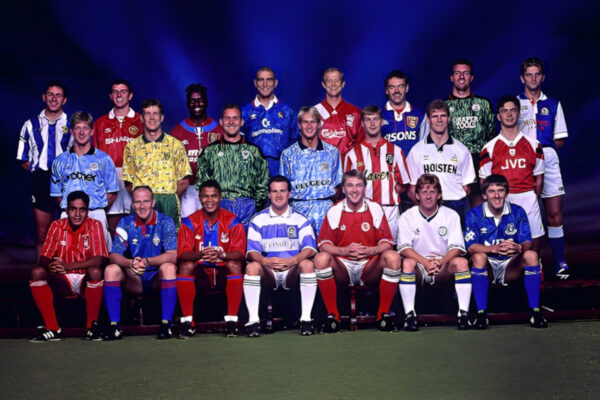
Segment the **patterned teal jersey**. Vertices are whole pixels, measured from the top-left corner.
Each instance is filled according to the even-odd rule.
[[[492,106],[489,100],[483,97],[472,94],[471,96],[464,98],[456,98],[451,93],[446,101],[449,107],[449,111],[451,119],[449,125],[449,133],[467,147],[472,154],[478,154],[482,149],[485,144],[495,136],[494,113]]]

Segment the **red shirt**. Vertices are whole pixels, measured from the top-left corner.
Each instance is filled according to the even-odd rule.
[[[329,103],[325,100],[315,106],[321,116],[323,124],[319,133],[319,137],[324,141],[336,147],[343,158],[348,151],[364,138],[364,129],[362,125],[362,114],[359,108],[342,100],[334,110]]]
[[[68,218],[63,218],[52,222],[45,242],[42,251],[41,255],[49,259],[56,257],[67,263],[82,262],[96,256],[100,256],[108,258],[108,248],[104,236],[101,222],[92,218],[87,218],[77,230],[73,231],[69,223]],[[85,273],[87,269],[76,269],[68,272],[77,273]]]
[[[143,125],[140,114],[130,108],[128,113],[121,124],[112,110],[107,114],[97,119],[94,124],[92,140],[93,146],[103,151],[109,155],[117,168],[121,168],[123,164],[123,154],[126,145],[143,133]]]

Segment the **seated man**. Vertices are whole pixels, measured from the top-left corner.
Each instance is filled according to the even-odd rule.
[[[193,318],[196,292],[196,278],[202,281],[209,281],[209,274],[214,279],[210,286],[216,286],[217,282],[216,278],[219,271],[227,272],[225,290],[228,301],[227,312],[225,316],[227,337],[235,337],[238,333],[237,328],[238,312],[242,296],[242,272],[246,242],[245,230],[237,216],[231,212],[220,207],[221,195],[221,188],[217,181],[208,180],[199,185],[199,197],[202,208],[182,220],[182,224],[178,234],[178,255],[179,269],[177,279],[177,289],[180,305],[182,310],[181,327],[179,337],[183,339],[191,338],[196,332]]]
[[[137,186],[132,193],[132,205],[134,213],[122,218],[118,224],[110,257],[111,264],[106,268],[104,275],[106,284],[104,288],[105,300],[110,321],[110,328],[103,338],[105,340],[121,339],[122,333],[120,322],[121,300],[122,296],[121,283],[128,292],[135,295],[155,291],[160,287],[162,314],[158,339],[168,339],[172,336],[171,327],[172,318],[176,302],[176,265],[177,238],[173,219],[154,210],[155,202],[152,190],[147,186]]]
[[[389,312],[400,278],[400,256],[392,250],[393,240],[383,208],[378,204],[365,198],[366,182],[364,174],[356,169],[343,173],[342,188],[346,198],[332,207],[328,212],[323,223],[318,242],[320,252],[314,259],[319,289],[329,315],[325,329],[328,333],[339,331],[339,314],[337,306],[337,292],[336,283],[343,286],[356,285],[379,286],[380,302],[377,314],[377,326],[379,330],[394,330],[394,325]]]
[[[489,322],[486,314],[488,286],[488,268],[493,272],[494,282],[502,284],[519,279],[523,273],[525,287],[531,312],[530,325],[537,328],[547,328],[547,322],[540,311],[539,304],[541,275],[537,252],[531,250],[532,240],[527,216],[523,208],[506,200],[509,192],[509,183],[503,175],[492,174],[485,178],[482,187],[483,196],[486,201],[481,205],[467,212],[465,240],[468,251],[471,256],[473,290],[478,312],[474,324],[474,329],[487,329]]]
[[[294,285],[300,285],[302,311],[300,319],[300,334],[304,336],[312,335],[314,330],[311,314],[317,287],[316,277],[311,259],[316,253],[316,240],[310,223],[307,218],[289,206],[289,201],[291,194],[291,182],[285,176],[277,175],[270,179],[269,190],[270,207],[260,212],[252,218],[249,227],[248,236],[247,257],[250,262],[247,266],[244,281],[244,294],[249,316],[249,320],[246,326],[249,337],[260,337],[259,303],[261,283],[276,289],[280,286],[287,290]]]
[[[470,329],[468,315],[471,293],[471,275],[469,271],[467,259],[460,256],[465,253],[464,242],[458,213],[442,204],[442,190],[439,178],[432,174],[423,174],[417,179],[415,193],[417,204],[400,215],[397,251],[403,256],[400,283],[400,292],[405,312],[404,328],[408,331],[418,331],[418,322],[414,307],[416,288],[415,271],[421,284],[442,285],[448,282],[453,274],[458,302],[458,330]]]
[[[61,339],[61,331],[57,321],[53,304],[53,292],[66,296],[82,295],[86,300],[87,328],[86,339],[100,340],[100,330],[97,322],[102,300],[102,266],[108,257],[108,251],[101,223],[94,219],[88,218],[89,197],[84,191],[73,191],[67,195],[67,218],[57,220],[52,223],[42,250],[39,266],[35,267],[31,273],[30,289],[36,305],[42,315],[45,327],[43,333],[31,340],[35,342],[56,341]]]

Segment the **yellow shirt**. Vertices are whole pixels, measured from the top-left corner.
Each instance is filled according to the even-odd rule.
[[[175,194],[177,190],[177,182],[187,176],[192,174],[184,145],[177,139],[163,132],[155,142],[149,142],[143,134],[126,145],[124,152],[122,175],[122,180],[132,183],[134,187],[145,185],[150,187],[155,194]]]

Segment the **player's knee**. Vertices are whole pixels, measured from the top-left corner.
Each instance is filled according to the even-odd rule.
[[[316,255],[314,259],[314,266],[315,268],[320,270],[329,267],[332,263],[332,259],[330,254],[323,252],[321,252]]]
[[[253,276],[255,276],[260,275],[260,271],[262,267],[258,262],[250,262],[246,267],[246,275]]]
[[[552,227],[558,227],[562,225],[562,212],[559,210],[558,210],[551,212],[547,212],[547,216],[546,214],[548,225]]]
[[[539,261],[538,253],[536,251],[530,250],[526,250],[523,254],[523,259],[526,265],[529,266],[537,265]]]
[[[243,267],[242,262],[240,261],[231,261],[231,260],[226,262],[226,267],[229,275],[238,275],[242,273]]]
[[[391,250],[386,250],[382,255],[382,257],[385,263],[385,268],[387,268],[393,270],[398,270],[400,269],[401,259],[399,254],[395,251]]]
[[[46,269],[42,267],[35,267],[31,272],[31,281],[47,280],[48,276],[48,273]]]
[[[299,267],[300,273],[313,273],[314,271],[314,266],[312,261],[310,260],[303,260],[299,263]]]
[[[450,264],[452,268],[455,272],[463,272],[468,270],[468,262],[466,258],[460,257],[456,257],[450,261]]]
[[[100,267],[92,266],[94,267],[88,267],[86,271],[86,274],[89,280],[98,281],[98,280],[102,280],[103,275],[102,270]]]
[[[175,264],[171,263],[164,263],[160,265],[159,270],[163,279],[175,279],[176,277],[176,268]]]
[[[479,268],[483,268],[487,265],[488,259],[488,258],[487,254],[483,253],[476,253],[471,256],[471,262],[473,267]]]
[[[401,264],[402,272],[407,273],[414,273],[416,268],[416,260],[408,258],[403,258]]]
[[[196,264],[194,262],[190,261],[183,261],[179,263],[178,272],[179,274],[184,275],[191,275],[194,273]]]
[[[122,276],[122,272],[121,267],[115,264],[110,264],[105,268],[104,275],[104,279],[107,281],[115,281],[119,280]]]

